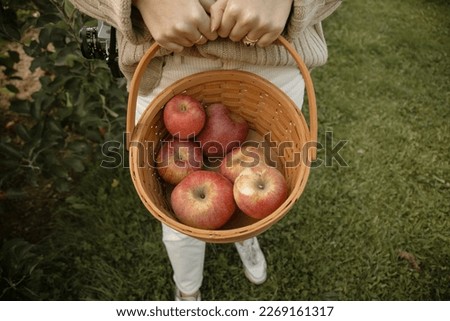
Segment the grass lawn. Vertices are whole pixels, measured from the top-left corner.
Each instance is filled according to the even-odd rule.
[[[232,244],[218,245],[208,243],[202,292],[204,300],[450,300],[450,166],[449,162],[450,118],[450,6],[447,1],[429,0],[344,1],[340,9],[324,23],[330,54],[328,65],[313,71],[319,110],[319,139],[324,148],[317,154],[325,163],[312,170],[305,192],[292,211],[259,238],[268,262],[268,281],[262,285],[255,286],[246,281],[237,252]],[[135,193],[127,168],[111,170],[94,166],[62,207],[56,210],[53,233],[31,249],[27,257],[37,265],[28,279],[27,290],[39,299],[110,300],[173,300],[172,271],[161,241],[161,226],[146,210]],[[339,151],[341,162],[332,159],[333,148],[346,141]]]

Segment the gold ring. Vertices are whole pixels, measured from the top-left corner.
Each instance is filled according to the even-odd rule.
[[[259,40],[260,39],[253,40],[249,38],[247,37],[249,36],[245,36],[244,41],[243,39],[243,43],[247,46],[255,46],[255,45]]]
[[[204,36],[202,34],[196,42],[194,42],[194,44],[198,44],[203,40]]]

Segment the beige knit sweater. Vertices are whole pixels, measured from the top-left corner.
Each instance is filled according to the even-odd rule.
[[[119,55],[119,67],[129,82],[131,79],[139,61],[145,52],[153,42],[151,35],[145,26],[139,12],[131,4],[132,0],[70,0],[80,11],[92,17],[106,22],[117,29],[117,39]],[[294,0],[290,16],[283,34],[294,46],[310,69],[325,64],[328,55],[327,48],[322,28],[321,21],[330,15],[340,4],[342,0]],[[182,55],[216,58],[238,61],[254,64],[267,65],[285,65],[294,64],[293,60],[283,47],[273,45],[265,48],[255,47],[247,47],[241,43],[236,43],[226,39],[218,39],[199,46],[183,49]],[[141,82],[141,94],[148,93],[158,82],[161,77],[163,62],[162,56],[170,54],[167,50],[161,49],[157,58],[153,59]]]

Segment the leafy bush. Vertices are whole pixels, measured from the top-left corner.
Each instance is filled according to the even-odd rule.
[[[35,299],[39,296],[33,292],[42,276],[41,262],[42,258],[36,251],[36,245],[32,244],[47,236],[57,202],[63,203],[65,196],[97,160],[102,144],[109,140],[121,141],[125,122],[126,89],[123,79],[114,79],[105,61],[85,59],[81,54],[80,48],[79,31],[83,25],[95,25],[96,21],[82,15],[67,0],[27,1],[0,0],[0,92],[2,103],[0,107],[0,124],[2,131],[0,138],[0,240],[0,299]],[[24,78],[24,60],[31,62],[28,73],[39,74],[39,89],[27,97],[22,92],[31,90]]]
[[[12,98],[10,108],[2,113],[2,126],[8,131],[0,137],[0,150],[3,156],[0,160],[0,188],[3,197],[14,195],[30,186],[38,187],[46,178],[58,192],[68,191],[77,173],[82,173],[88,165],[94,161],[101,143],[114,139],[121,140],[124,123],[124,115],[126,94],[123,81],[115,80],[105,62],[85,59],[80,53],[78,34],[83,24],[94,23],[83,16],[67,1],[2,1],[1,14],[4,18],[0,29],[1,43],[20,42],[27,55],[32,56],[31,71],[41,68],[43,72],[40,78],[41,89],[32,94],[31,100],[18,98],[19,89],[9,81],[19,78],[16,65],[21,58],[16,50],[8,50],[1,53],[0,60],[7,83],[3,91]],[[30,33],[38,37],[26,38]]]
[[[0,250],[0,298],[5,299],[17,299],[21,300],[26,299],[37,299],[39,295],[32,290],[38,288],[43,272],[39,267],[42,260],[42,256],[38,255],[35,250],[35,246],[22,239],[13,239],[4,243]]]

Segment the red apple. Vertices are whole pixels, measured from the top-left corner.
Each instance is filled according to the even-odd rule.
[[[246,138],[249,130],[249,126],[246,120],[236,113],[232,112],[224,105],[220,103],[216,103],[206,107],[206,120],[204,128],[196,138],[199,141],[205,156],[224,157],[226,153],[232,150],[232,148],[239,146]]]
[[[260,163],[265,163],[265,158],[264,151],[256,146],[250,145],[244,145],[234,149],[228,153],[222,161],[219,167],[219,172],[226,177],[233,183],[240,173],[246,168],[257,166]]]
[[[236,207],[233,195],[233,186],[229,180],[220,174],[216,172],[202,170],[191,173],[176,186],[171,195],[171,203],[173,211],[180,222],[193,227],[205,229],[217,229],[223,226],[231,217],[235,211]]]
[[[157,170],[160,176],[167,182],[174,185],[178,184],[183,179],[192,172],[202,169],[203,164],[202,159],[202,152],[200,146],[195,142],[187,140],[180,140],[177,138],[172,137],[171,140],[163,141],[162,145],[158,153],[156,161]]]
[[[172,136],[182,139],[192,138],[202,130],[206,120],[206,113],[200,102],[196,99],[187,95],[176,95],[166,103],[163,113],[163,120],[166,128]]]
[[[285,178],[278,169],[261,163],[257,166],[244,169],[236,179],[233,188],[234,197],[237,205],[241,211],[251,217],[258,219],[264,218],[274,212],[288,198],[288,186]]]

